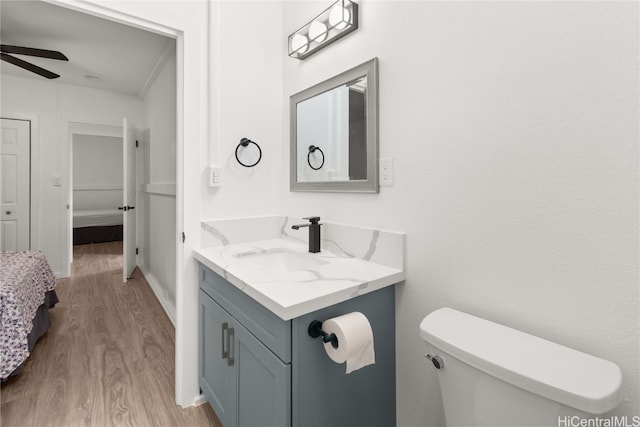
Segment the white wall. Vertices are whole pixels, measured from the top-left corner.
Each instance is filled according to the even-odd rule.
[[[74,211],[86,209],[115,209],[122,204],[123,186],[122,138],[95,135],[73,134],[72,139],[72,158],[73,202],[72,206]]]
[[[170,318],[175,322],[176,280],[176,194],[162,194],[147,192],[144,196],[144,208],[142,212],[143,227],[139,227],[139,246],[142,252],[138,260],[144,273]],[[148,130],[148,136],[144,141],[144,155],[148,156],[148,161],[144,162],[149,166],[144,184],[176,184],[176,59],[175,50],[170,55],[143,100],[144,116],[144,128]]]
[[[176,59],[174,48],[144,98],[144,127],[150,129],[150,182],[155,183],[176,183]]]
[[[281,121],[283,112],[282,97],[282,63],[280,59],[284,54],[284,43],[282,37],[282,3],[271,1],[223,1],[212,3],[210,34],[211,55],[210,94],[210,140],[205,166],[214,165],[222,167],[221,187],[210,189],[207,185],[207,173],[202,174],[203,198],[201,217],[205,219],[274,214],[280,212],[281,198],[280,176],[282,169],[288,167],[281,157],[282,138]],[[243,136],[258,143],[262,150],[262,159],[259,164],[251,168],[242,167],[235,159],[235,149]]]
[[[1,115],[9,117],[17,115],[33,117],[38,125],[38,133],[32,136],[32,148],[38,151],[31,171],[37,178],[38,199],[36,228],[38,232],[36,247],[44,252],[52,268],[57,275],[67,276],[69,273],[65,255],[68,251],[68,225],[66,205],[69,201],[70,177],[70,145],[68,131],[69,122],[115,125],[121,125],[123,116],[139,122],[142,114],[142,102],[135,97],[96,89],[69,85],[33,78],[26,78],[2,74]],[[53,176],[61,176],[61,186],[53,186]]]
[[[122,138],[94,135],[89,135],[77,134],[73,136],[73,187],[110,186],[123,186],[122,143]]]
[[[284,105],[290,95],[376,56],[380,62],[380,156],[394,158],[394,186],[381,188],[378,195],[289,193],[287,172],[282,173],[283,213],[294,216],[318,215],[329,221],[407,231],[407,281],[397,287],[397,417],[399,426],[444,425],[437,375],[422,355],[426,351],[417,331],[420,320],[437,307],[448,306],[494,320],[612,361],[623,369],[625,399],[614,414],[640,415],[638,283],[638,2],[403,2],[361,0],[360,29],[303,62],[283,56]],[[322,10],[325,3],[284,2],[284,38]],[[285,111],[281,152],[285,165],[289,155],[287,140],[288,116]]]

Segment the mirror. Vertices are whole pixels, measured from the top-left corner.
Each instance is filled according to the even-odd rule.
[[[378,80],[377,75],[377,57],[369,61],[292,96],[290,100],[290,142],[291,146],[290,167],[290,191],[353,192],[379,192],[378,177],[377,99]]]

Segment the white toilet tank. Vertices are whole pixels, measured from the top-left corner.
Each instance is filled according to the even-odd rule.
[[[586,418],[609,411],[620,403],[621,371],[616,364],[499,324],[448,308],[441,308],[426,316],[420,324],[420,335],[427,343],[428,355],[437,367],[447,426],[569,426],[571,416]]]

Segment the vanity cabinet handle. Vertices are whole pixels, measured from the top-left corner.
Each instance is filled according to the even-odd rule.
[[[225,348],[228,348],[228,334],[229,333],[225,334],[229,330],[227,321],[221,324],[222,331],[221,334],[221,338],[222,342],[221,343],[222,353],[221,358],[224,359],[228,357],[229,357],[229,352],[227,349],[225,352]],[[227,339],[224,339],[226,335]]]
[[[234,358],[231,350],[234,340],[233,342],[234,332],[234,328],[228,328],[227,341],[227,348],[229,349],[227,354],[228,358],[228,366],[233,366],[234,364]]]

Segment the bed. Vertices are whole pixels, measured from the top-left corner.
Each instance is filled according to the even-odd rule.
[[[81,210],[74,210],[73,215],[73,245],[93,243],[97,243],[122,240],[123,225],[123,216],[122,211],[115,209],[85,209]]]
[[[54,288],[56,283],[53,273],[43,253],[39,251],[0,251],[0,379],[4,381],[11,376],[19,373],[37,341],[49,328],[51,323],[48,309],[53,308],[58,301]]]

